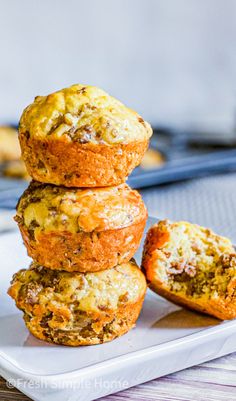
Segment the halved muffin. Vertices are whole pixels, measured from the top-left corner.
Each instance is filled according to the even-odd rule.
[[[37,96],[34,102],[25,109],[20,120],[19,135],[23,158],[30,175],[37,181],[70,187],[93,187],[117,185],[124,182],[133,169],[139,164],[148,146],[149,139],[152,133],[151,126],[146,122],[134,111],[126,107],[120,102],[100,89],[92,86],[78,84],[51,94],[47,96]]]
[[[48,268],[83,272],[104,270],[131,259],[139,246],[147,218],[146,208],[139,193],[125,184],[116,187],[85,189],[58,187],[51,185],[32,182],[19,200],[15,219],[20,229],[28,254],[37,262]]]
[[[171,223],[167,221],[162,221],[151,227],[149,231],[145,242],[142,265],[146,275],[149,287],[154,291],[175,303],[212,315],[220,319],[232,319],[236,317],[236,254],[233,246],[229,239],[215,234],[209,229],[193,224],[186,222],[177,222]]]
[[[134,261],[129,262],[101,272],[84,274],[55,271],[45,268],[35,263],[27,270],[21,270],[14,275],[8,293],[15,301],[18,308],[24,312],[24,319],[27,327],[32,334],[39,339],[58,344],[74,346],[96,344],[110,341],[133,328],[138,317],[141,309],[146,290],[146,279]]]

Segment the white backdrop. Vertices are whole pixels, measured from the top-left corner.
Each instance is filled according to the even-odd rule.
[[[219,129],[232,128],[236,109],[236,0],[61,0],[0,0],[0,123],[4,122],[17,121],[22,110],[36,95],[43,94],[77,82],[94,84],[100,86],[130,106],[136,109],[154,124],[169,124],[202,125]]]

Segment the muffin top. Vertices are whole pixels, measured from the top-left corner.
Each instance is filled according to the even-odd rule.
[[[227,287],[230,281],[235,275],[236,257],[235,250],[230,240],[214,233],[208,229],[197,225],[182,221],[173,223],[166,221],[161,221],[149,230],[146,241],[144,250],[143,265],[146,271],[148,280],[166,283],[175,292],[181,293],[185,296],[190,296],[195,298],[202,297],[208,298],[212,297],[216,298],[227,293]]]
[[[99,88],[92,86],[77,84],[67,88],[63,89],[47,96],[37,96],[32,104],[25,109],[21,117],[19,131],[22,135],[26,135],[33,138],[52,140],[63,137],[63,140],[70,141],[75,141],[83,144],[87,143],[115,145],[116,144],[129,143],[135,141],[144,141],[149,139],[152,133],[151,126],[146,122],[134,111],[128,108]]]
[[[92,312],[100,312],[108,310],[114,310],[123,305],[129,303],[133,303],[145,294],[146,286],[146,281],[144,276],[136,264],[134,260],[129,262],[119,265],[114,268],[100,272],[83,274],[60,271],[52,271],[41,266],[36,263],[32,263],[30,269],[26,270],[21,270],[13,276],[9,293],[12,298],[16,300],[17,306],[31,314],[33,307],[36,314],[38,305],[39,313],[46,309],[54,312],[66,310],[67,314],[71,315],[77,311]]]
[[[137,191],[133,190],[126,184],[121,184],[120,186],[105,188],[81,189],[59,187],[48,184],[41,184],[32,182],[19,200],[17,207],[16,221],[34,232],[35,238],[42,230],[46,233],[50,232],[67,231],[72,233],[83,232],[101,231],[125,227],[139,222],[145,218],[147,213],[146,209],[141,197]]]

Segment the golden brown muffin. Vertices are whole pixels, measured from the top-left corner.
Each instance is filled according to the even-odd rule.
[[[173,302],[204,313],[212,315],[220,319],[232,319],[236,317],[236,255],[235,250],[231,242],[226,238],[215,234],[208,229],[186,222],[180,222],[170,223],[167,221],[162,221],[150,228],[145,242],[142,265],[145,271],[148,282],[151,289]]]
[[[34,102],[25,109],[20,121],[19,134],[23,157],[30,175],[37,181],[70,187],[93,187],[117,185],[124,182],[133,169],[139,164],[148,146],[149,139],[152,133],[150,125],[146,122],[134,111],[126,107],[120,102],[96,87],[77,84],[46,96],[37,96]]]
[[[22,179],[29,180],[31,179],[26,169],[25,164],[22,160],[14,160],[16,161],[11,161],[7,162],[3,169],[3,175],[10,178]]]
[[[19,144],[17,130],[9,126],[0,126],[0,163],[4,162],[16,160],[19,160],[21,155],[20,145]]]
[[[18,308],[24,312],[24,320],[30,332],[39,339],[63,345],[75,346],[96,344],[110,341],[133,328],[138,317],[141,309],[146,290],[146,280],[134,260],[129,262],[101,272],[83,274],[49,270],[33,262],[29,270],[21,270],[14,275],[8,293],[15,301]]]
[[[33,182],[24,193],[20,199],[17,208],[16,220],[18,224],[29,255],[37,262],[48,268],[83,272],[103,270],[128,261],[133,257],[140,243],[147,217],[147,212],[141,197],[137,191],[131,189],[126,183],[116,187],[104,188],[80,189],[61,187]]]
[[[140,167],[146,170],[162,167],[165,162],[165,159],[162,153],[152,148],[151,148],[147,150],[142,160]]]

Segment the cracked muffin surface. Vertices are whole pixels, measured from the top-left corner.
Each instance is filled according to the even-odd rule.
[[[146,209],[141,197],[137,191],[131,189],[126,183],[116,187],[85,189],[58,187],[52,185],[40,184],[36,182],[32,182],[20,199],[17,208],[17,218],[22,219],[24,224],[28,227],[35,226],[35,236],[39,230],[49,231],[56,230],[67,230],[73,233],[80,231],[89,232],[120,228],[128,226],[143,219],[146,215]]]
[[[77,84],[67,88],[63,89],[47,96],[37,96],[34,102],[25,109],[20,121],[20,132],[27,132],[29,136],[33,137],[50,139],[64,137],[69,141],[75,141],[81,143],[109,144],[128,143],[134,141],[139,141],[148,140],[152,133],[150,125],[146,122],[134,111],[126,107],[119,101],[97,87],[85,85]]]
[[[31,333],[40,339],[66,345],[81,345],[94,344],[111,340],[116,337],[123,334],[133,327],[139,315],[146,289],[145,278],[134,260],[102,272],[85,274],[54,271],[45,268],[33,262],[29,270],[21,270],[14,275],[8,293],[15,300],[17,307],[23,311],[26,324]]]
[[[146,150],[152,133],[151,127],[139,114],[123,105],[123,104],[100,89],[92,86],[77,84],[46,96],[37,96],[34,102],[25,109],[20,120],[19,131],[19,137],[22,151],[22,155],[29,173],[36,181],[71,187],[97,187],[117,185],[123,183],[134,168],[139,165]]]
[[[71,271],[97,271],[112,267],[119,263],[127,262],[135,253],[140,243],[147,217],[146,208],[139,193],[125,184],[116,187],[87,189],[68,188],[32,182],[20,199],[17,208],[16,220],[21,231],[29,256],[46,267]]]
[[[197,225],[186,222],[177,222],[171,223],[167,221],[161,221],[152,227],[149,231],[147,235],[144,248],[142,265],[146,275],[150,288],[159,294],[169,299],[178,304],[210,314],[221,319],[230,319],[236,317],[236,257],[235,250],[230,240],[224,237],[217,235],[208,229]]]

